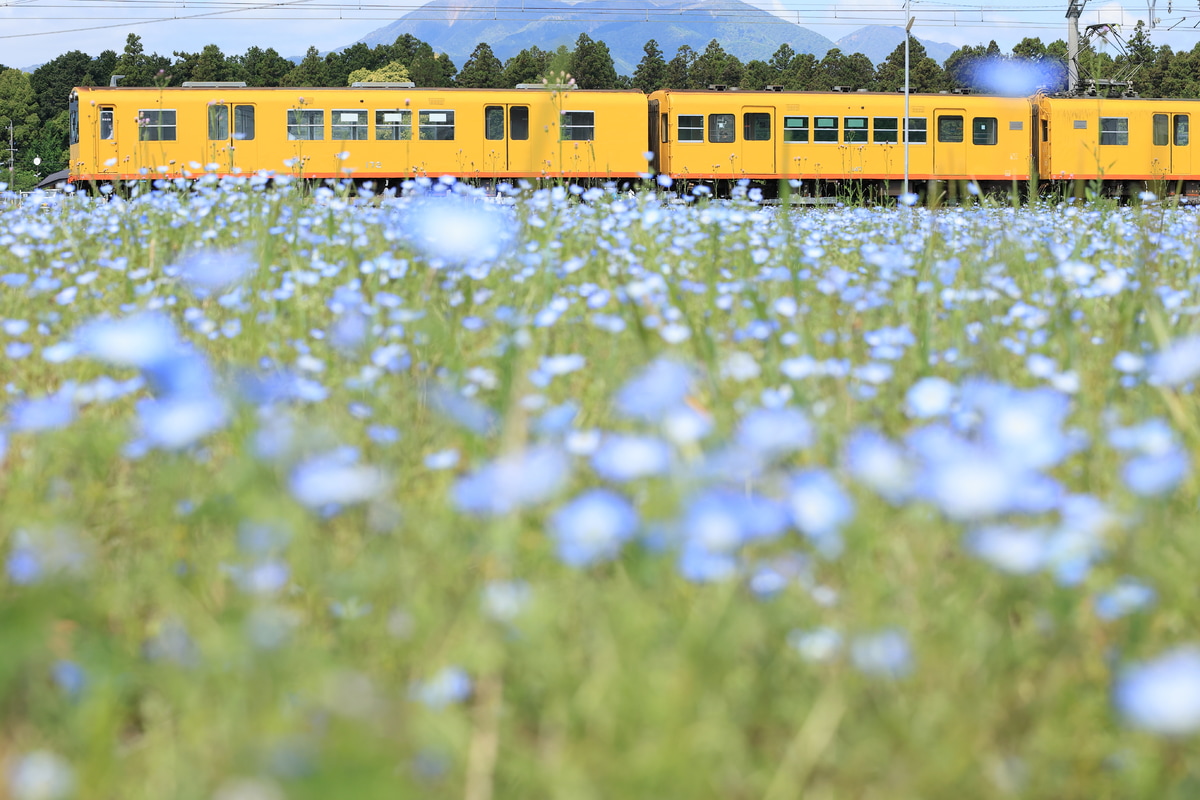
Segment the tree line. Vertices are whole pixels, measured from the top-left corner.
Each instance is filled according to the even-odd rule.
[[[196,52],[146,53],[140,36],[129,33],[122,53],[107,49],[95,57],[74,49],[28,73],[0,66],[0,127],[5,135],[11,121],[16,150],[14,188],[21,190],[34,186],[41,177],[66,168],[69,156],[67,100],[72,87],[107,85],[112,75],[121,75],[120,86],[176,86],[189,81],[242,81],[253,87],[295,86],[342,87],[357,81],[410,81],[419,87],[508,88],[523,84],[571,79],[581,89],[703,89],[717,85],[758,91],[773,85],[786,90],[829,90],[838,86],[853,90],[902,91],[904,83],[904,48],[901,44],[877,67],[867,56],[832,48],[821,59],[783,45],[768,59],[743,62],[713,39],[702,52],[683,44],[669,60],[654,39],[645,43],[643,56],[631,75],[618,74],[607,44],[582,33],[572,47],[544,50],[534,45],[502,62],[487,43],[480,43],[459,70],[449,57],[408,33],[391,43],[371,47],[362,43],[322,55],[312,46],[297,64],[269,48],[252,47],[239,55],[227,55],[213,43]],[[1025,38],[1006,55],[995,43],[960,48],[939,65],[916,38],[910,41],[910,86],[916,92],[937,92],[963,88],[986,93],[1006,90],[995,81],[1022,68],[1035,72],[1036,84],[1056,92],[1066,89],[1067,45],[1060,40],[1045,44],[1036,38]],[[1123,53],[1116,57],[1090,49],[1081,54],[1081,71],[1095,78],[1133,73],[1134,88],[1147,97],[1200,97],[1200,43],[1189,52],[1154,46],[1140,22]],[[8,179],[6,158],[0,182]]]

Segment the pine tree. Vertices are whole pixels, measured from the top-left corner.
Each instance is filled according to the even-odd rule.
[[[238,64],[238,75],[250,87],[272,87],[284,85],[284,79],[295,65],[281,56],[272,48],[262,49],[252,45],[241,58],[234,57]]]
[[[656,40],[652,38],[644,44],[644,55],[638,65],[632,78],[633,86],[648,94],[664,87],[667,75],[667,64]]]
[[[602,41],[594,41],[585,33],[581,33],[577,40],[575,49],[572,54],[568,70],[579,89],[614,89],[617,84],[617,76],[612,56],[607,45]]]
[[[768,63],[755,59],[746,64],[740,84],[741,89],[753,91],[759,91],[770,85],[779,84],[780,73]]]
[[[481,42],[476,47],[458,74],[457,83],[460,87],[471,88],[504,88],[504,69],[502,64],[494,54],[491,47],[485,42]]]
[[[935,60],[928,56],[924,45],[914,37],[910,42],[909,63],[909,84],[912,92],[937,92],[946,88],[946,80],[945,73]],[[904,85],[904,44],[902,43],[880,64],[876,72],[875,87],[878,91],[891,92],[903,91]]]
[[[521,51],[506,62],[504,66],[503,80],[505,86],[511,88],[521,84],[538,83],[547,72],[551,57],[550,53],[542,50],[536,46],[532,46]]]
[[[316,46],[310,46],[301,62],[297,65],[284,76],[284,85],[294,87],[313,87],[326,86],[325,69],[325,62],[320,56]]]
[[[665,87],[679,90],[693,88],[691,76],[691,70],[698,56],[694,49],[685,43],[679,47],[676,54],[667,65],[665,80]]]

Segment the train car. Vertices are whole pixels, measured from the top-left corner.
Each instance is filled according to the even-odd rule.
[[[1036,152],[1041,179],[1076,186],[1097,182],[1108,195],[1129,195],[1149,188],[1161,195],[1183,194],[1189,200],[1200,198],[1200,154],[1194,155],[1190,134],[1190,122],[1194,117],[1200,122],[1200,100],[1116,98],[1038,94],[1033,99],[1037,130]]]
[[[247,174],[262,170],[306,178],[400,179],[448,174],[475,179],[563,178],[575,181],[635,178],[646,171],[646,96],[638,91],[601,91],[532,89],[498,90],[419,88],[387,84],[337,88],[254,88],[217,84],[167,88],[106,87],[73,89],[70,99],[70,180],[85,181],[194,176],[207,170],[223,174]]]
[[[901,120],[904,116],[904,94],[853,92],[766,92],[661,90],[650,95],[651,137],[656,143],[657,169],[677,180],[703,182],[742,179],[773,181],[785,179],[801,180],[806,189],[818,189],[826,183],[858,182],[896,196],[902,190],[904,151]],[[1006,186],[1029,179],[1031,172],[1032,115],[1030,99],[946,94],[913,94],[909,101],[909,178],[919,186],[929,181],[971,181]]]

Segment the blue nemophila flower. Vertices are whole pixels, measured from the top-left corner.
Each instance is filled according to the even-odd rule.
[[[570,474],[570,462],[562,450],[554,446],[544,445],[503,456],[473,472],[458,479],[453,488],[453,501],[460,510],[470,513],[485,515],[503,514],[542,503],[553,497],[566,482]]]
[[[692,369],[679,362],[661,357],[652,362],[621,388],[615,396],[616,409],[623,416],[651,421],[657,421],[680,405],[691,391],[695,379]]]
[[[1035,469],[1043,469],[1057,465],[1070,453],[1074,445],[1073,440],[1064,433],[1062,428],[1069,410],[1069,400],[1066,394],[1050,389],[1017,390],[996,386],[992,391],[985,392],[981,405],[984,416],[981,429],[984,442],[1001,458],[1009,463]]]
[[[98,320],[85,324],[75,333],[75,339],[81,352],[106,363],[118,366],[127,366],[145,369],[155,366],[172,357],[180,347],[180,342],[174,325],[168,317],[158,312],[143,312],[118,320]]]
[[[637,514],[627,499],[608,489],[592,489],[580,495],[553,513],[548,522],[549,533],[555,544],[558,557],[569,566],[582,567],[616,558],[625,542],[633,536],[638,523]]]
[[[1001,570],[1016,574],[1030,574],[1044,568],[1050,555],[1047,531],[1039,528],[1029,529],[997,524],[976,529],[967,534],[967,548],[976,556]]]
[[[900,678],[910,673],[912,668],[912,656],[907,634],[900,630],[893,628],[854,637],[850,645],[851,663],[861,672],[867,675],[877,677]]]
[[[1194,335],[1175,340],[1151,358],[1148,371],[1151,383],[1156,385],[1181,386],[1196,378],[1200,373],[1200,335]]]
[[[958,395],[958,388],[945,379],[938,377],[924,377],[911,386],[906,395],[905,410],[909,417],[924,419],[946,415],[951,411]]]
[[[75,794],[76,781],[74,771],[70,763],[60,755],[47,750],[36,750],[19,756],[11,762],[8,772],[8,787],[13,800],[61,800]]]
[[[853,501],[841,486],[828,472],[818,469],[809,469],[794,474],[791,478],[787,492],[787,501],[793,523],[802,533],[809,538],[824,555],[835,557],[841,552],[840,530],[854,515]]]
[[[176,450],[188,447],[209,435],[225,427],[228,421],[228,413],[223,401],[213,395],[199,394],[171,396],[160,399],[142,399],[137,404],[139,426],[142,439],[147,445],[167,450]]]
[[[894,504],[902,503],[910,497],[914,489],[916,479],[914,466],[908,459],[902,448],[877,432],[866,430],[860,430],[851,435],[846,445],[843,458],[846,468],[852,477]]]
[[[83,667],[74,661],[62,659],[55,662],[51,668],[51,675],[56,685],[69,697],[78,697],[82,692],[87,682],[87,674]]]
[[[1200,730],[1200,647],[1184,646],[1169,651],[1151,660],[1135,664],[1125,669],[1118,678],[1114,691],[1114,701],[1119,713],[1131,726],[1153,733],[1171,736],[1184,736]]]
[[[1156,593],[1152,587],[1129,577],[1121,579],[1110,589],[1097,595],[1094,600],[1094,608],[1097,616],[1105,620],[1115,620],[1132,612],[1152,605],[1156,599]]]
[[[839,632],[829,627],[820,627],[812,630],[794,630],[789,633],[787,639],[789,645],[798,652],[803,659],[807,661],[821,663],[829,661],[837,657],[842,647],[842,637]]]
[[[435,384],[428,389],[431,404],[441,413],[461,426],[479,435],[484,435],[493,431],[497,422],[495,413],[489,408],[448,387]]]
[[[1187,453],[1179,448],[1173,448],[1165,452],[1138,456],[1126,462],[1122,469],[1122,478],[1126,485],[1133,493],[1143,496],[1157,496],[1173,490],[1190,473],[1190,459]]]
[[[591,464],[596,473],[607,480],[624,482],[665,473],[670,465],[671,454],[668,445],[658,438],[642,435],[610,434],[603,438],[599,447],[591,457]]]
[[[451,196],[417,200],[406,212],[401,230],[407,239],[429,259],[452,264],[477,264],[496,260],[512,246],[517,236],[512,215],[506,210],[499,207]]]
[[[241,250],[225,251],[202,250],[193,252],[186,255],[172,267],[168,267],[163,271],[168,275],[177,275],[201,298],[224,290],[245,278],[257,269],[258,264],[251,254]]]
[[[15,432],[34,432],[59,429],[65,427],[75,420],[76,410],[70,397],[61,392],[47,397],[17,401],[8,411],[8,427]]]
[[[6,570],[10,580],[19,585],[33,584],[49,578],[78,575],[84,572],[90,560],[91,550],[89,545],[70,530],[59,528],[49,529],[29,528],[16,530],[11,541],[11,548],[6,564]]]
[[[814,438],[813,428],[807,417],[801,411],[791,408],[755,409],[744,416],[737,427],[736,441],[741,446],[766,456],[781,455],[811,446]]]
[[[492,581],[484,586],[481,601],[482,609],[487,616],[499,622],[510,623],[516,619],[527,606],[532,596],[532,590],[528,583],[521,581]]]
[[[465,670],[455,665],[444,668],[427,680],[416,683],[410,691],[410,696],[415,700],[433,709],[440,709],[452,704],[461,702],[469,698],[472,688],[472,682]]]
[[[320,509],[332,505],[340,506],[370,501],[379,495],[387,485],[384,475],[378,468],[357,463],[357,454],[345,451],[335,451],[302,462],[291,473],[289,487],[294,497],[305,506],[314,509]]]

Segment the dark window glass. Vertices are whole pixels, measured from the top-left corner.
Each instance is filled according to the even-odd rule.
[[[391,141],[406,141],[411,140],[412,133],[411,128],[411,111],[406,109],[381,109],[375,111],[375,122],[376,140]]]
[[[998,133],[998,122],[996,118],[987,117],[983,118],[977,117],[972,120],[972,143],[975,145],[996,145]]]
[[[873,143],[899,143],[899,118],[875,117],[873,121]]]
[[[807,143],[809,140],[809,119],[805,116],[788,116],[784,118],[784,141],[791,143]]]
[[[951,143],[964,142],[964,134],[963,130],[964,122],[963,117],[959,116],[943,116],[938,118],[937,125],[938,142]]]
[[[451,110],[419,110],[418,115],[418,125],[419,139],[424,140],[450,141],[455,139],[455,112]]]
[[[493,141],[504,139],[504,108],[500,106],[487,106],[485,109],[485,139]]]
[[[703,142],[704,138],[704,119],[703,115],[680,115],[678,118],[678,142]]]
[[[743,114],[743,138],[747,141],[770,141],[771,127],[771,117],[769,113],[749,112]]]
[[[908,139],[910,144],[923,144],[927,143],[927,118],[908,118]]]
[[[255,137],[255,108],[251,105],[234,105],[234,138],[238,140],[253,140]]]
[[[510,138],[515,141],[523,141],[529,139],[529,108],[526,106],[512,106],[509,111]]]
[[[1153,146],[1165,146],[1169,144],[1169,122],[1168,115],[1164,114],[1153,114]]]
[[[562,111],[561,136],[562,140],[573,141],[591,141],[595,139],[595,112],[589,111]]]
[[[1049,138],[1049,129],[1048,120],[1043,119],[1041,122],[1041,138],[1042,142],[1048,142]]]
[[[863,143],[868,141],[868,123],[866,117],[845,117],[845,142],[850,143]]]
[[[367,120],[368,114],[366,110],[334,110],[332,114],[331,139],[337,141],[345,141],[366,140],[368,136],[368,124]]]
[[[815,127],[814,136],[814,142],[827,142],[838,143],[839,119],[836,117],[814,117],[814,123]]]
[[[1128,118],[1100,117],[1100,145],[1117,145],[1121,146],[1128,145]]]
[[[716,143],[730,143],[735,141],[735,114],[710,114],[708,119],[709,129],[709,142]]]
[[[229,106],[222,104],[208,105],[208,140],[224,140],[229,138]]]
[[[110,140],[114,139],[114,110],[110,108],[102,108],[100,111],[100,139],[105,140]],[[77,115],[73,123],[77,126]]]
[[[140,109],[138,113],[139,141],[176,141],[176,111],[160,109]]]
[[[77,101],[72,100],[69,105],[69,144],[77,144],[79,141],[79,125],[78,106]]]
[[[1189,144],[1189,115],[1174,115],[1174,145],[1179,146],[1185,146]]]
[[[287,114],[287,139],[292,140],[324,140],[324,111],[317,109],[288,109]]]

